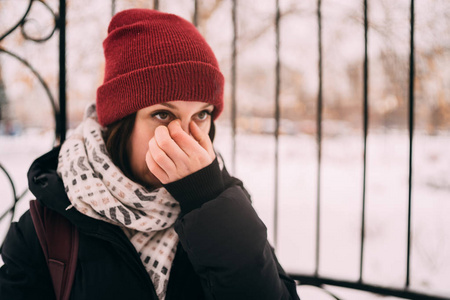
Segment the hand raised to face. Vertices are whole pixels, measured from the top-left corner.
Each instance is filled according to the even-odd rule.
[[[202,132],[196,123],[191,121],[189,125],[190,135],[182,129],[181,125],[179,120],[174,120],[167,126],[160,126],[156,128],[154,136],[149,142],[149,149],[146,155],[146,164],[152,174],[159,179],[161,183],[165,184],[179,180],[211,164],[215,158],[215,155],[211,141],[207,133]]]

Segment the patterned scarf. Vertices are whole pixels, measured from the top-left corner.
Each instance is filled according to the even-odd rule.
[[[125,177],[120,169],[115,166],[106,150],[106,146],[102,137],[102,127],[97,121],[95,106],[89,108],[85,119],[64,143],[61,148],[57,170],[64,183],[67,194],[72,206],[83,214],[93,218],[105,221],[122,227],[139,254],[144,265],[153,283],[159,299],[164,299],[166,292],[170,271],[177,247],[178,237],[172,226],[180,213],[179,203],[163,188],[151,191]]]

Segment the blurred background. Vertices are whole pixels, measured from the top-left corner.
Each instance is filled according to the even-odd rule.
[[[218,121],[215,146],[222,155],[230,172],[242,180],[252,196],[254,207],[268,228],[268,235],[284,268],[291,273],[404,290],[409,290],[450,299],[450,115],[450,2],[446,0],[313,0],[304,1],[290,0],[202,0],[196,1],[180,0],[142,1],[134,0],[98,1],[78,0],[66,2],[66,104],[68,133],[81,122],[86,105],[95,101],[97,87],[102,83],[104,63],[102,45],[110,18],[116,12],[132,7],[153,8],[177,14],[195,23],[215,52],[226,80],[225,109]],[[56,144],[54,111],[59,111],[59,35],[54,16],[59,10],[59,1],[0,0],[0,167],[0,218],[0,243],[4,237],[12,215],[16,220],[27,208],[31,193],[27,192],[26,173],[31,162]],[[326,285],[327,290],[344,299],[376,299],[375,295]],[[333,299],[330,295],[312,287],[299,285],[301,299]],[[414,3],[414,59],[411,65],[411,3]],[[19,197],[15,215],[10,209]],[[20,20],[23,25],[8,33]],[[363,4],[367,3],[366,19]],[[365,39],[365,19],[368,25]]]

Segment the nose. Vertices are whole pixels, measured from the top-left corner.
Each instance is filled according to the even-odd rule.
[[[189,119],[178,119],[178,120],[180,123],[180,125],[183,131],[185,131],[189,136],[190,132],[189,125],[190,121]]]

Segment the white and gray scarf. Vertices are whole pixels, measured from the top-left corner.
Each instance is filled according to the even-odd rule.
[[[149,192],[145,187],[128,179],[112,161],[107,151],[102,135],[102,128],[96,118],[95,106],[89,108],[84,120],[64,143],[61,148],[57,170],[64,183],[67,194],[72,206],[83,214],[93,218],[105,221],[122,227],[139,254],[144,265],[153,283],[159,299],[164,299],[166,292],[170,271],[178,243],[178,236],[172,227],[180,212],[179,204],[163,187]]]

